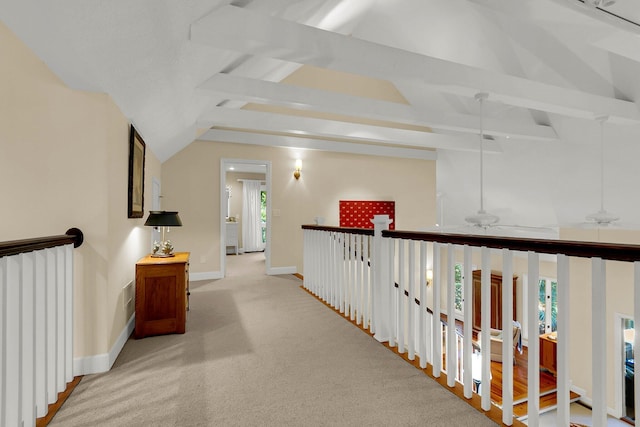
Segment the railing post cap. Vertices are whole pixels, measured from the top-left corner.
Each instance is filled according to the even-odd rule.
[[[385,215],[374,215],[373,219],[369,221],[374,224],[379,224],[388,225],[392,223],[393,221],[394,220],[390,219],[388,215],[384,214]]]

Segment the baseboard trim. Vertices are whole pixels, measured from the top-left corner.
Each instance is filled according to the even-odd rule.
[[[273,267],[268,269],[267,271],[267,275],[277,275],[296,274],[298,269],[294,266],[290,266],[288,267]]]
[[[189,280],[192,281],[211,280],[222,279],[223,277],[221,271],[211,271],[209,272],[201,272],[197,273],[191,272],[189,274]]]
[[[74,358],[73,368],[74,376],[78,376],[106,372],[110,370],[129,337],[132,333],[135,327],[135,312],[129,320],[108,353],[100,354],[86,357]]]

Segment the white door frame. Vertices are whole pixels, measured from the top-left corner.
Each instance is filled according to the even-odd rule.
[[[266,172],[265,176],[267,193],[267,208],[266,231],[265,256],[265,275],[271,268],[270,256],[271,246],[271,201],[272,197],[271,180],[271,161],[263,160],[235,159],[225,158],[221,158],[220,163],[220,222],[219,228],[220,242],[220,269],[223,279],[226,275],[226,227],[225,223],[226,216],[225,207],[226,169],[228,164],[245,164],[266,165]]]

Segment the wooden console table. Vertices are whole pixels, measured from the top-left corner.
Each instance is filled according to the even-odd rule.
[[[147,256],[138,261],[136,265],[135,338],[142,338],[146,336],[185,332],[186,317],[189,301],[189,252],[178,252],[173,257],[161,258]]]

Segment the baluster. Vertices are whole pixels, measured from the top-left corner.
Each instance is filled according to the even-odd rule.
[[[455,380],[457,367],[457,349],[455,310],[454,306],[455,300],[455,263],[454,246],[451,244],[447,244],[447,332],[447,347],[446,351],[447,363],[447,385],[452,388],[455,384]]]
[[[464,370],[463,372],[464,396],[469,400],[472,396],[472,381],[473,377],[472,366],[472,356],[473,352],[472,339],[472,304],[473,298],[472,275],[472,249],[466,245],[464,247],[464,272],[463,295],[464,327],[463,336],[463,366]]]
[[[509,425],[513,425],[513,367],[514,359],[513,326],[513,274],[512,251],[503,248],[502,253],[503,266],[502,289],[502,337],[503,341],[502,346],[502,377],[503,423]]]
[[[409,249],[409,267],[408,296],[408,309],[409,313],[408,326],[408,356],[409,360],[414,360],[415,358],[415,298],[415,242],[411,240],[408,241]]]
[[[361,273],[361,266],[359,257],[360,234],[353,234],[354,240],[354,311],[355,313],[354,320],[357,325],[360,325],[360,320],[362,308],[361,307],[361,291],[360,287]]]
[[[55,247],[57,264],[56,271],[56,286],[57,324],[56,333],[57,339],[56,370],[56,393],[65,390],[66,386],[64,371],[65,363],[64,359],[65,355],[66,342],[65,335],[65,320],[66,316],[65,309],[66,292],[65,285],[65,272],[64,251],[62,247]]]
[[[482,357],[481,390],[481,406],[483,410],[487,411],[491,409],[490,392],[491,387],[490,356],[490,325],[491,303],[491,269],[490,250],[486,247],[481,247],[481,260],[482,264],[481,271],[481,350]]]
[[[370,332],[374,332],[371,330],[370,311],[370,278],[369,255],[369,236],[364,235],[362,240],[363,242],[362,252],[363,262],[363,272],[362,270],[363,278],[363,326],[366,330],[368,327]]]
[[[557,259],[557,332],[557,386],[558,406],[557,421],[558,425],[569,425],[570,416],[569,363],[569,321],[570,293],[569,270],[569,260],[567,256],[558,254]]]
[[[527,291],[528,311],[527,315],[528,353],[528,425],[537,426],[539,422],[539,396],[540,390],[539,386],[540,382],[539,374],[540,370],[540,363],[539,324],[538,304],[539,302],[538,288],[539,278],[539,255],[534,252],[528,252],[528,272]]]
[[[420,304],[419,309],[419,332],[418,349],[420,360],[420,366],[422,369],[426,369],[428,358],[427,359],[426,337],[426,316],[427,302],[426,297],[427,291],[426,276],[427,262],[426,264],[427,254],[427,246],[425,241],[420,241],[419,252],[419,293]]]
[[[349,238],[349,256],[350,260],[349,264],[349,268],[350,276],[349,274],[350,304],[350,320],[353,321],[355,320],[356,312],[356,305],[357,293],[355,268],[356,264],[355,247],[355,235],[350,233]]]
[[[47,404],[53,403],[57,400],[56,381],[56,367],[57,343],[55,339],[57,327],[56,323],[57,319],[57,310],[55,300],[57,294],[56,285],[56,266],[55,253],[54,249],[46,249],[46,284],[47,324],[47,358]]]
[[[592,353],[593,403],[593,424],[595,427],[607,425],[606,382],[606,374],[607,370],[606,359],[606,324],[606,266],[604,261],[600,258],[592,258]]]
[[[405,351],[405,305],[406,300],[405,296],[406,282],[405,246],[405,241],[401,239],[397,241],[399,246],[398,273],[399,284],[396,303],[397,309],[396,315],[398,351],[402,355]]]
[[[21,321],[22,327],[22,379],[21,383],[23,388],[22,399],[22,412],[21,417],[24,426],[31,426],[35,424],[35,361],[34,357],[35,347],[35,285],[34,264],[35,254],[31,252],[29,253],[24,253],[20,255],[21,273],[22,305],[22,317]]]
[[[634,263],[634,333],[633,350],[634,360],[640,360],[640,284],[640,261],[635,261]],[[634,414],[637,414],[640,409],[640,375],[634,375]]]
[[[439,378],[442,370],[442,339],[440,290],[441,284],[441,269],[440,265],[441,259],[441,245],[438,243],[434,243],[433,253],[433,303],[432,326],[432,357],[433,375],[435,378]]]
[[[66,383],[71,382],[74,376],[73,367],[73,283],[73,249],[72,245],[67,245],[63,247],[65,258],[65,282],[66,286],[65,295],[66,299],[65,304],[65,311],[66,315],[65,322],[65,373],[66,373],[64,389],[66,389]]]
[[[0,367],[2,375],[3,401],[2,413],[5,419],[0,419],[0,424],[8,426],[21,425],[21,417],[22,413],[21,404],[22,397],[21,374],[22,351],[20,331],[21,330],[20,319],[21,296],[19,256],[9,256],[0,259],[4,264],[2,268],[4,275],[4,305],[3,310],[5,314],[4,321],[4,365]]]
[[[47,357],[48,353],[47,340],[47,325],[48,313],[46,281],[46,251],[37,251],[35,254],[35,273],[36,297],[35,302],[36,324],[35,331],[36,335],[35,366],[35,379],[36,395],[35,399],[36,409],[36,418],[44,417],[48,411],[47,394],[48,387],[47,378]]]
[[[390,312],[390,335],[389,344],[391,348],[398,345],[398,326],[397,322],[398,304],[398,294],[399,288],[395,288],[395,274],[396,270],[395,261],[395,255],[396,239],[389,239],[388,254],[387,262],[389,266],[389,273],[387,281],[391,294],[391,298],[387,301],[392,305]]]

